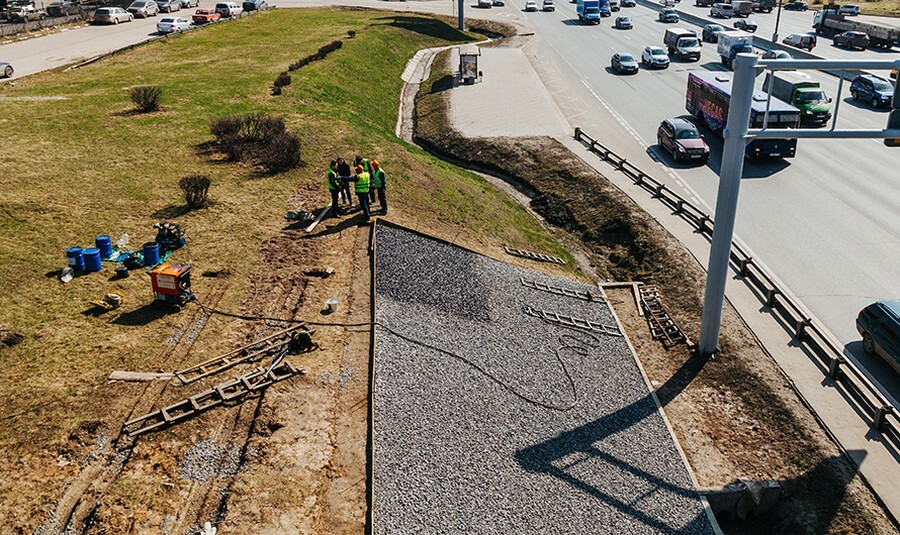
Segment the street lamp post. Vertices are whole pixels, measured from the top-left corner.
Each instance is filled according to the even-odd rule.
[[[778,3],[776,17],[776,23],[774,33],[772,39],[773,44],[778,42],[778,30],[780,21],[780,17],[783,1],[784,0],[779,0]]]
[[[464,18],[464,0],[458,0],[458,31],[465,31]]]

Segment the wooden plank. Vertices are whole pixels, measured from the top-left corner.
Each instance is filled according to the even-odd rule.
[[[321,211],[317,217],[305,230],[306,233],[311,233],[318,224],[324,217],[326,213],[330,210],[332,206],[332,202],[328,202],[330,203],[324,208]]]
[[[139,382],[157,380],[167,380],[171,379],[175,376],[174,373],[137,372],[123,371],[118,370],[111,372],[107,380],[116,381],[122,381]]]

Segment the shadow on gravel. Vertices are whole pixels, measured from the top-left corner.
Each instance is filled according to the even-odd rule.
[[[386,24],[417,33],[452,42],[462,42],[471,41],[470,37],[444,22],[432,18],[424,17],[396,15],[396,16],[383,17],[377,20],[391,21]]]

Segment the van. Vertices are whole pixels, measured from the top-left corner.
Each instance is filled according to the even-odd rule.
[[[215,11],[223,18],[229,18],[241,15],[243,8],[234,2],[220,2],[215,5]]]
[[[811,34],[790,34],[783,39],[782,43],[802,49],[804,48],[810,51],[815,47],[817,43],[816,36]]]
[[[620,4],[619,0],[610,0],[609,5],[611,11],[616,12],[620,11]]]
[[[882,358],[900,374],[900,300],[888,300],[872,303],[861,310],[856,321],[856,327],[862,338],[864,351],[869,354],[876,354]]]
[[[716,3],[711,7],[710,12],[710,17],[725,18],[731,18],[733,15],[733,8],[731,4],[720,3]]]

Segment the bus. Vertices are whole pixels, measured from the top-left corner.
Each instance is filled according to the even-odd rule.
[[[688,79],[685,102],[687,111],[697,118],[722,138],[729,109],[732,81],[732,74],[717,72],[691,72]],[[745,156],[751,159],[764,158],[789,158],[795,156],[797,139],[752,139],[746,145]],[[800,128],[801,112],[795,107],[772,96],[769,107],[768,126],[774,128]],[[762,128],[766,110],[767,94],[762,91],[754,89],[750,117],[750,128]]]

